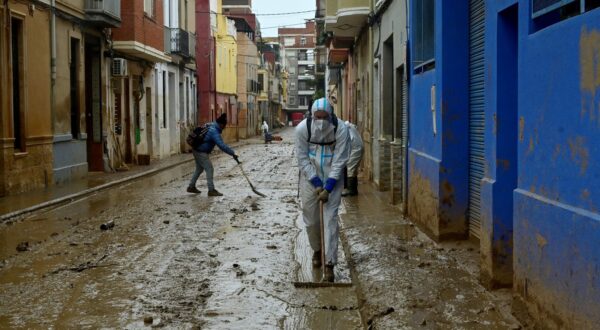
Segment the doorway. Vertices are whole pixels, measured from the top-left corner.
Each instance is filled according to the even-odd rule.
[[[497,151],[496,188],[493,205],[502,205],[494,210],[493,223],[494,230],[492,240],[494,247],[503,253],[493,252],[494,278],[503,285],[509,285],[512,281],[513,262],[512,257],[513,217],[513,191],[517,188],[518,174],[518,89],[518,5],[514,5],[499,13],[498,19],[497,56],[498,65],[497,70],[497,102],[496,106],[497,116]]]
[[[124,109],[125,113],[124,124],[125,128],[124,132],[125,146],[125,163],[129,164],[133,163],[132,148],[132,143],[131,134],[132,132],[131,127],[132,123],[131,116],[131,106],[130,108],[131,101],[130,90],[131,92],[130,83],[130,79],[125,77],[124,81],[124,85],[125,105]]]
[[[87,148],[87,158],[89,171],[104,171],[103,156],[102,116],[101,112],[102,106],[101,62],[100,54],[101,50],[99,39],[90,36],[86,36],[85,53],[85,74],[86,114]]]

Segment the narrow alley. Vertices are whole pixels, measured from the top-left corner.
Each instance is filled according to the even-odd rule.
[[[382,329],[419,327],[428,328],[501,329],[522,327],[510,314],[510,294],[499,292],[490,293],[478,284],[476,266],[464,262],[477,253],[465,242],[442,246],[431,241],[414,226],[401,218],[365,183],[361,197],[345,199],[342,209],[342,247],[336,281],[352,281],[353,286],[346,288],[295,289],[292,282],[320,276],[311,269],[309,248],[301,219],[297,194],[297,168],[293,144],[293,128],[282,132],[283,142],[266,145],[255,139],[237,151],[250,178],[266,198],[254,196],[233,160],[222,155],[215,158],[216,185],[224,193],[224,197],[208,198],[203,175],[200,181],[201,195],[186,194],[185,187],[193,169],[191,162],[44,212],[0,225],[0,328],[140,328],[144,326],[176,328],[237,329]],[[115,227],[104,232],[99,226],[113,220]]]

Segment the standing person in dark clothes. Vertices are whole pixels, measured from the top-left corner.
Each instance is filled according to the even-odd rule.
[[[224,142],[221,136],[223,130],[227,124],[227,119],[226,114],[222,114],[211,126],[206,134],[202,143],[198,147],[193,149],[193,153],[196,164],[196,169],[194,173],[187,189],[187,192],[194,193],[201,193],[195,186],[198,179],[202,172],[206,170],[207,185],[209,190],[207,195],[212,197],[217,196],[223,196],[223,194],[216,190],[214,186],[213,177],[214,169],[209,156],[216,145],[224,152],[230,155],[237,161],[238,157],[233,150],[226,144]]]

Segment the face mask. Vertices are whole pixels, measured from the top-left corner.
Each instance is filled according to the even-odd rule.
[[[328,121],[324,119],[315,119],[315,126],[316,130],[317,130],[321,131],[327,127]]]

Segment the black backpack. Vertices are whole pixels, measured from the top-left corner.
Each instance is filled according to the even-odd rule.
[[[311,139],[312,131],[311,133],[312,119],[312,115],[309,110],[309,114],[306,118],[307,121],[308,139],[307,141],[310,143],[320,145],[332,145],[336,143],[335,137],[333,141],[329,142],[312,142]],[[336,115],[332,113],[331,115],[332,117],[332,122],[334,126],[334,136],[336,135],[338,126],[338,119]]]
[[[198,148],[203,142],[205,137],[210,129],[211,125],[207,123],[201,126],[199,126],[192,130],[188,135],[186,139],[187,144],[191,146],[194,149]]]

